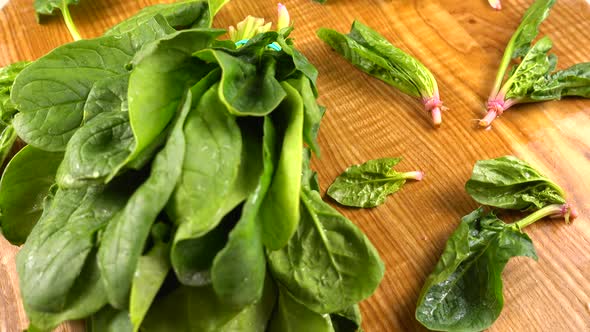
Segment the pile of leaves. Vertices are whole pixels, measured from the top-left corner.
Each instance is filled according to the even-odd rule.
[[[358,331],[362,322],[357,303],[371,295],[383,278],[384,266],[372,244],[357,227],[321,199],[316,175],[309,165],[312,152],[319,153],[316,137],[324,110],[317,103],[316,70],[293,45],[285,9],[275,32],[263,20],[250,17],[231,30],[235,40],[219,39],[226,31],[210,28],[213,17],[226,1],[188,1],[148,7],[98,37],[66,44],[30,64],[16,64],[0,72],[0,91],[4,131],[11,130],[27,144],[9,163],[0,181],[0,224],[4,236],[13,244],[24,244],[16,259],[23,302],[33,331],[49,331],[63,321],[86,318],[89,331]],[[11,81],[10,90],[3,89],[4,77]]]

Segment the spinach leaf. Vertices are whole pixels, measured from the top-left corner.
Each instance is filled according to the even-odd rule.
[[[242,215],[237,224],[229,235],[228,242],[225,247],[215,258],[212,268],[212,281],[215,292],[224,301],[235,307],[244,307],[259,300],[262,294],[266,270],[266,262],[258,214],[271,182],[276,158],[276,132],[269,118],[264,117],[263,158],[263,171],[259,178],[257,187],[249,196],[242,209]]]
[[[152,225],[160,212],[168,201],[181,174],[181,166],[184,159],[185,139],[182,130],[186,118],[190,110],[192,98],[189,90],[177,117],[174,123],[169,139],[163,149],[158,153],[153,161],[149,177],[131,196],[123,210],[108,225],[103,234],[99,252],[99,262],[109,302],[114,308],[122,308],[127,305],[129,292],[138,261]]]
[[[161,38],[146,46],[133,59],[133,70],[129,79],[128,97],[129,103],[129,117],[135,138],[136,145],[132,154],[128,157],[127,162],[131,161],[152,142],[163,131],[174,116],[185,90],[193,85],[208,74],[212,69],[192,57],[193,52],[208,47],[215,38],[223,33],[223,30],[200,29],[194,29],[177,32]]]
[[[292,79],[288,80],[289,84],[296,89],[301,96],[304,106],[304,113],[303,136],[306,143],[315,154],[319,156],[320,154],[320,149],[317,141],[317,137],[319,130],[319,126],[325,111],[325,109],[317,104],[315,94],[314,94],[312,82],[306,76],[302,76],[297,79]]]
[[[87,319],[86,326],[86,330],[89,332],[129,332],[133,331],[133,327],[129,318],[129,313],[125,310],[116,310],[108,305]]]
[[[94,84],[99,81],[117,76],[128,74],[126,67],[134,55],[144,44],[162,37],[170,33],[171,29],[161,17],[155,17],[136,29],[120,36],[111,36],[88,40],[82,40],[59,47],[30,65],[17,76],[13,86],[11,98],[19,111],[14,120],[14,126],[21,139],[38,148],[49,151],[64,151],[69,140],[82,123],[85,105]]]
[[[389,41],[372,29],[358,21],[354,21],[349,34],[345,35],[330,29],[323,28],[317,31],[317,36],[362,71],[381,80],[408,95],[421,98],[426,110],[431,112],[434,124],[438,126],[441,122],[441,115],[442,103],[439,96],[438,85],[432,73],[420,62],[410,55],[392,45]]]
[[[57,172],[57,183],[62,188],[78,188],[92,184],[106,183],[108,178],[113,178],[121,164],[125,161],[134,148],[135,143],[129,120],[129,113],[119,111],[113,111],[99,114],[89,121],[74,134],[68,143],[64,158]]]
[[[95,253],[90,253],[89,258],[72,288],[67,296],[66,305],[62,311],[56,312],[45,312],[34,310],[24,301],[24,307],[31,324],[28,331],[50,331],[63,322],[70,320],[74,320],[81,319],[93,314],[106,304],[107,301],[104,287],[100,279],[100,272],[97,265]]]
[[[37,16],[38,21],[41,15],[53,15],[55,10],[58,9],[60,10],[64,18],[67,27],[74,40],[78,40],[82,39],[71,17],[69,10],[69,5],[78,5],[80,0],[34,0],[34,6]]]
[[[362,318],[359,306],[358,305],[354,305],[342,311],[335,313],[330,314],[331,321],[335,332],[362,332],[361,324],[362,322]]]
[[[129,79],[129,75],[126,73],[121,75],[109,77],[101,80],[94,83],[88,95],[83,112],[83,122],[86,123],[99,114],[108,112],[121,111],[128,111],[128,102],[127,98]]]
[[[416,313],[416,319],[429,329],[443,331],[480,331],[489,327],[498,317],[503,306],[502,283],[501,274],[509,259],[516,256],[525,256],[537,259],[532,242],[528,236],[512,225],[507,225],[492,214],[486,214],[481,208],[462,218],[459,226],[451,236],[440,259],[433,272],[427,279],[419,297]]]
[[[13,244],[18,245],[24,243],[43,211],[43,202],[48,193],[49,189],[55,182],[55,176],[59,165],[63,158],[63,153],[46,152],[27,145],[13,157],[5,169],[0,182],[0,224],[3,236]]]
[[[0,123],[5,126],[10,124],[14,115],[17,111],[16,107],[10,99],[10,95],[15,79],[20,72],[31,63],[27,61],[20,62],[17,62],[2,68],[0,68]]]
[[[147,254],[139,258],[136,270],[133,279],[130,298],[129,316],[133,327],[134,332],[139,331],[141,324],[144,319],[158,292],[162,286],[169,271],[171,266],[169,257],[170,249],[170,243],[163,241],[166,239],[160,239],[156,238],[154,245]],[[159,225],[165,228],[165,224],[155,224],[154,228]],[[152,234],[157,231],[153,229]]]
[[[327,194],[339,203],[346,206],[360,207],[364,208],[369,207],[374,207],[383,204],[388,195],[390,195],[400,190],[408,179],[421,180],[425,174],[418,171],[412,172],[400,173],[392,169],[401,161],[401,158],[382,158],[368,161],[362,164],[349,167],[340,175],[328,189]]]
[[[13,146],[16,141],[17,137],[16,131],[14,129],[10,124],[6,126],[0,123],[0,167],[4,165],[4,162],[12,150]]]
[[[146,7],[133,16],[119,23],[105,32],[105,36],[120,35],[135,29],[157,16],[161,16],[167,21],[169,25],[175,28],[192,27],[210,27],[212,21],[209,16],[211,12],[208,8],[207,0],[187,0],[168,4],[158,4]],[[219,4],[219,0],[209,0],[210,7],[218,8]]]
[[[167,211],[173,221],[179,224],[172,247],[172,263],[177,275],[183,283],[193,285],[193,276],[196,272],[191,266],[191,261],[196,261],[188,254],[195,249],[192,239],[197,239],[206,234],[220,222],[223,216],[233,209],[244,197],[238,197],[237,201],[232,199],[234,186],[239,172],[242,154],[242,142],[241,133],[234,117],[228,113],[218,97],[218,84],[214,84],[203,96],[188,117],[184,129],[184,134],[186,138],[186,157],[182,166],[182,171],[178,184],[170,201]]]
[[[565,204],[565,194],[562,188],[540,173],[527,163],[513,156],[505,156],[499,158],[479,161],[475,164],[471,178],[466,184],[466,190],[478,203],[504,209],[523,210],[539,209],[550,204]]]
[[[261,207],[259,216],[262,224],[263,243],[269,250],[277,250],[284,247],[295,232],[300,219],[299,196],[301,189],[302,165],[302,151],[304,112],[302,99],[295,89],[283,81],[282,86],[287,95],[286,99],[281,104],[278,109],[273,112],[271,118],[280,136],[284,138],[280,144],[280,155],[270,187]]]
[[[578,96],[586,98],[590,98],[590,62],[580,63],[542,78],[537,81],[534,85],[531,97],[534,101],[557,100],[567,96]]]
[[[201,287],[193,287],[181,286],[153,306],[150,310],[142,327],[142,331],[149,332],[166,332],[170,331],[181,332],[199,331],[204,332],[264,332],[268,320],[276,300],[276,290],[271,280],[267,277],[262,297],[258,302],[242,310],[229,307],[219,299],[211,286]]]
[[[301,218],[297,231],[284,249],[267,253],[273,277],[279,282],[300,302],[310,309],[321,314],[336,312],[346,309],[371,295],[379,284],[384,274],[384,265],[374,247],[362,232],[351,222],[322,200],[319,193],[304,187],[301,193]]]
[[[195,54],[195,56],[208,63],[214,63],[219,65],[222,70],[219,95],[221,100],[232,114],[239,115],[263,116],[268,114],[274,110],[282,101],[286,95],[285,91],[279,82],[275,77],[276,63],[273,58],[268,58],[259,65],[255,62],[232,55],[221,50],[205,49]],[[267,43],[265,40],[262,49],[266,47]],[[256,42],[251,39],[250,43]]]
[[[284,287],[279,287],[279,301],[269,325],[268,332],[294,332],[303,331],[326,332],[335,332],[329,315],[324,315],[316,313],[294,299],[294,297]]]
[[[78,190],[67,190],[59,189],[28,238],[24,246],[17,256],[17,268],[23,300],[31,309],[48,312],[58,312],[64,310],[67,305],[67,295],[73,287],[91,252],[95,246],[97,235],[124,205],[134,186],[135,179],[125,177],[117,180],[107,187],[88,187]]]

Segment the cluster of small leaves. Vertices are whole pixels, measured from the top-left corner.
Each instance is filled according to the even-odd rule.
[[[16,107],[10,98],[10,93],[16,76],[30,63],[28,62],[18,62],[0,69],[0,167],[3,165],[6,158],[11,151],[16,140],[17,136],[12,124],[13,117],[17,112]]]
[[[241,46],[218,38],[226,31],[209,28],[213,17],[226,0],[192,0],[149,7],[107,31],[104,36],[63,45],[29,65],[18,64],[1,72],[13,88],[1,92],[3,105],[10,105],[15,133],[28,144],[8,164],[0,182],[0,225],[4,236],[14,244],[24,244],[16,259],[23,302],[33,331],[50,330],[65,320],[86,319],[88,331],[288,331],[351,332],[360,330],[361,318],[357,303],[372,295],[384,275],[384,266],[371,242],[356,226],[321,199],[315,173],[309,168],[312,151],[318,153],[317,134],[324,109],[317,104],[316,70],[294,46],[289,36],[292,27],[258,33]]]

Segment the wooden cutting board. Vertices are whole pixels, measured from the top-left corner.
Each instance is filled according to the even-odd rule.
[[[463,189],[476,160],[512,154],[527,160],[564,187],[582,215],[571,226],[557,220],[539,222],[526,230],[536,245],[539,261],[523,258],[512,259],[505,271],[505,309],[490,331],[590,331],[590,198],[590,100],[574,99],[515,107],[495,122],[490,130],[477,129],[475,119],[482,117],[484,103],[491,88],[504,47],[532,0],[504,0],[501,13],[490,9],[485,0],[331,0],[323,6],[308,0],[285,0],[296,27],[294,34],[298,48],[318,67],[321,101],[328,110],[320,132],[322,158],[314,161],[323,189],[349,165],[384,156],[404,156],[400,170],[424,170],[427,175],[423,182],[409,184],[379,208],[360,210],[338,208],[364,230],[378,249],[387,266],[385,278],[376,293],[362,304],[365,329],[370,332],[424,330],[414,318],[415,303],[424,280],[434,267],[448,237],[458,224],[459,218],[477,207]],[[317,29],[324,26],[346,32],[355,17],[375,28],[398,46],[419,58],[437,77],[442,97],[450,110],[444,113],[442,128],[433,130],[419,102],[356,70],[314,36]],[[71,39],[62,21],[58,17],[43,25],[37,25],[30,0],[12,0],[0,13],[0,67],[18,60],[33,60]],[[583,0],[560,0],[540,30],[554,39],[560,69],[590,59],[590,4]],[[155,0],[81,0],[82,4],[72,9],[72,14],[83,37],[94,37],[144,6],[159,2]],[[0,332],[20,331],[28,325],[20,301],[14,258],[18,249],[2,239],[0,243]],[[219,15],[215,25],[220,28],[236,23],[249,14],[275,20],[275,0],[233,0]],[[81,326],[67,325],[59,331],[83,331]]]

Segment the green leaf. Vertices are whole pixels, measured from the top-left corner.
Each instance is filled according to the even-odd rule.
[[[264,118],[263,159],[264,169],[259,178],[257,187],[250,195],[243,206],[241,218],[229,235],[228,242],[222,251],[215,258],[212,268],[212,281],[214,289],[217,295],[231,306],[244,307],[259,300],[262,295],[266,270],[266,261],[261,231],[261,227],[258,216],[263,200],[269,188],[274,170],[274,165],[276,158],[276,135],[274,127],[269,118]]]
[[[540,173],[527,163],[513,156],[505,156],[500,158],[478,161],[475,165],[471,177],[465,187],[470,196],[481,204],[504,209],[523,210],[539,209],[550,204],[565,204],[565,194],[562,188]]]
[[[167,35],[171,29],[161,17],[155,17],[140,27],[120,36],[111,36],[79,41],[59,47],[30,65],[17,76],[13,88],[11,98],[19,111],[14,120],[14,126],[21,139],[34,146],[49,151],[64,151],[69,140],[82,123],[85,105],[95,83],[118,76],[122,77],[128,73],[126,66],[137,51],[147,43]]]
[[[105,183],[107,179],[115,176],[120,166],[127,158],[133,150],[135,143],[129,120],[129,113],[119,111],[113,111],[99,114],[77,131],[72,137],[68,143],[64,158],[57,173],[57,183],[62,188],[78,188],[92,184],[98,184]]]
[[[187,119],[184,131],[186,138],[186,154],[178,184],[168,205],[167,211],[171,219],[179,225],[173,244],[172,253],[172,263],[176,273],[183,283],[193,285],[194,275],[199,269],[192,265],[198,263],[190,253],[195,250],[193,240],[200,238],[217,226],[224,216],[246,197],[244,196],[235,197],[233,192],[240,169],[243,145],[240,130],[234,116],[230,115],[220,101],[217,93],[219,84],[215,84],[200,99]]]
[[[0,224],[3,236],[13,244],[18,245],[24,243],[43,211],[43,202],[48,193],[49,189],[55,182],[55,176],[59,165],[63,158],[63,153],[46,152],[26,145],[7,165],[0,182]]]
[[[555,57],[548,56],[547,53],[552,49],[552,42],[548,37],[544,37],[537,42],[526,54],[509,79],[506,85],[510,87],[506,96],[508,98],[516,98],[525,97],[531,94],[533,87],[537,81],[550,73],[555,67],[557,61]]]
[[[208,6],[206,1],[202,0],[188,0],[167,4],[158,4],[146,7],[139,11],[138,13],[116,25],[105,32],[105,36],[119,35],[124,34],[144,24],[155,17],[160,15],[167,21],[169,25],[175,28],[190,27],[210,27]]]
[[[117,310],[107,305],[99,311],[87,319],[86,326],[86,330],[89,332],[132,332],[133,328],[129,316],[129,312],[125,310]]]
[[[133,326],[133,331],[138,332],[139,328],[163,283],[171,267],[169,255],[170,251],[170,244],[163,242],[156,242],[155,244],[147,254],[139,258],[136,270],[133,277],[133,281],[131,291],[129,312],[130,320]]]
[[[128,98],[129,102],[129,117],[135,138],[136,144],[134,151],[127,159],[127,163],[136,157],[163,131],[174,116],[183,96],[184,91],[192,86],[208,74],[212,68],[193,58],[192,55],[195,51],[209,47],[212,41],[223,32],[222,30],[200,29],[194,29],[177,32],[162,38],[144,47],[135,57],[133,61],[133,68],[129,80]]]
[[[114,182],[106,188],[100,187],[89,187],[78,190],[67,190],[59,189],[28,238],[24,246],[17,256],[17,269],[23,299],[31,309],[47,312],[58,312],[67,309],[67,295],[73,287],[97,242],[97,235],[125,204],[137,181],[134,177],[126,177]]]
[[[126,73],[121,75],[107,78],[94,83],[88,95],[83,112],[83,122],[87,123],[93,118],[99,114],[108,112],[121,111],[128,112],[128,102],[127,98],[129,79],[129,75]]]
[[[271,118],[277,130],[278,136],[283,138],[282,142],[278,142],[280,149],[280,155],[270,187],[261,207],[259,217],[262,224],[263,243],[269,250],[277,250],[284,247],[295,232],[300,219],[299,194],[301,190],[303,137],[304,109],[303,102],[296,90],[287,83],[283,82],[282,85],[287,94],[286,98],[272,114]]]
[[[306,76],[301,76],[300,78],[287,80],[289,84],[296,89],[301,96],[304,106],[304,114],[303,137],[306,143],[316,155],[320,156],[320,148],[317,142],[317,136],[319,131],[320,123],[324,114],[325,109],[318,105],[316,99],[313,89],[312,83]]]
[[[330,316],[335,332],[360,332],[363,330],[361,328],[362,318],[359,306],[355,305],[336,313],[332,313]]]
[[[351,222],[323,201],[318,192],[304,188],[301,195],[301,218],[298,229],[285,248],[268,253],[269,262],[273,277],[279,282],[300,302],[313,311],[323,314],[345,310],[371,295],[380,283],[384,273],[384,266],[376,250],[365,235]]]
[[[358,21],[354,21],[350,33],[345,35],[329,29],[321,28],[317,33],[319,37],[355,66],[366,73],[379,79],[407,94],[416,97],[428,98],[434,96],[438,89],[436,81],[431,72],[420,62],[408,54],[394,46],[381,35]]]
[[[329,315],[324,315],[316,313],[294,299],[294,297],[284,287],[279,287],[279,301],[269,325],[268,332],[296,332],[303,331],[326,332],[335,332]]]
[[[37,14],[44,15],[53,15],[56,9],[60,10],[64,6],[75,5],[79,4],[80,0],[34,0],[34,7]]]
[[[503,307],[502,282],[501,274],[509,259],[516,256],[525,256],[537,259],[532,242],[526,234],[496,218],[493,214],[487,214],[480,208],[463,218],[460,225],[451,236],[439,261],[434,270],[427,279],[420,295],[416,311],[416,319],[429,329],[441,331],[479,331],[489,328],[498,317]]]
[[[102,242],[98,253],[100,266],[109,302],[114,308],[122,308],[126,307],[133,277],[139,259],[153,223],[168,201],[180,176],[182,163],[184,159],[185,141],[182,129],[186,118],[190,110],[192,98],[189,91],[177,118],[174,122],[170,136],[164,148],[157,154],[152,163],[149,177],[130,197],[125,207],[108,225],[102,236]]]
[[[17,136],[16,132],[11,125],[5,126],[0,123],[0,167],[3,165],[5,160],[11,152],[15,142],[16,142]],[[1,219],[1,213],[0,216]]]
[[[274,110],[285,98],[286,94],[279,81],[275,78],[276,64],[274,58],[268,58],[260,64],[247,58],[243,58],[229,54],[222,50],[206,49],[195,54],[195,56],[208,63],[214,63],[219,65],[222,70],[219,95],[221,100],[232,114],[243,116],[247,115],[256,116],[263,116],[268,114]],[[264,44],[264,48],[268,44]]]
[[[20,62],[17,62],[2,68],[0,68],[0,124],[6,126],[10,124],[14,115],[17,111],[16,107],[10,99],[10,95],[14,81],[20,72],[31,63],[27,61]]]
[[[70,320],[82,319],[91,315],[96,312],[107,303],[104,287],[100,279],[100,274],[94,253],[92,253],[89,258],[72,288],[67,297],[65,310],[57,312],[43,312],[37,311],[29,307],[26,301],[24,301],[24,307],[33,328],[28,331],[51,331],[61,323]]]
[[[536,101],[557,100],[567,96],[577,96],[585,98],[590,98],[590,62],[587,62],[574,65],[568,68],[542,78],[535,82],[531,98]]]
[[[263,332],[276,300],[276,292],[271,279],[267,278],[263,295],[260,301],[242,310],[229,307],[217,297],[212,287],[193,287],[181,286],[156,303],[150,310],[142,327],[141,332],[190,332],[194,331],[205,332]]]
[[[382,158],[368,161],[362,164],[349,167],[340,175],[328,189],[327,194],[342,205],[362,208],[373,207],[383,204],[387,196],[397,192],[405,183],[407,179],[415,178],[417,175],[421,179],[421,172],[399,173],[392,168],[401,161],[401,158]]]

